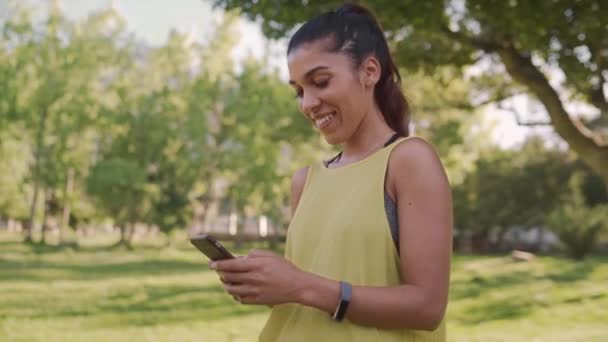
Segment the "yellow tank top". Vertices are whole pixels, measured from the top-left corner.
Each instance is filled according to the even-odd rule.
[[[300,200],[288,229],[285,257],[301,269],[330,279],[347,281],[356,286],[396,286],[400,284],[400,260],[391,235],[384,205],[385,176],[390,153],[396,145],[408,138],[402,138],[363,160],[338,168],[326,168],[321,162],[310,167]],[[385,330],[353,324],[346,319],[340,323],[333,321],[329,314],[314,308],[296,304],[285,304],[274,306],[259,339],[263,342],[320,342],[324,341],[383,342],[403,341],[430,342],[442,342],[446,341],[445,322],[436,330],[432,332],[405,329]]]

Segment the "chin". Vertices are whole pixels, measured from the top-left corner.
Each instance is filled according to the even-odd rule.
[[[322,134],[326,142],[331,145],[339,145],[343,143],[345,139],[344,139],[338,134],[335,133],[337,132],[332,132],[332,134]]]

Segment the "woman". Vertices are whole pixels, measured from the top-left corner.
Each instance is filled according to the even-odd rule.
[[[442,165],[433,148],[421,138],[407,138],[407,103],[401,91],[399,73],[393,62],[383,33],[372,14],[366,9],[357,5],[346,5],[337,10],[322,14],[303,25],[291,39],[288,48],[289,82],[296,92],[299,108],[329,143],[342,145],[343,151],[330,160],[299,170],[292,179],[292,208],[294,215],[288,230],[285,259],[267,251],[253,251],[243,258],[212,263],[211,267],[218,272],[226,290],[242,304],[272,305],[272,312],[260,336],[261,341],[444,341],[446,337],[443,317],[447,304],[452,234],[452,208],[450,187]]]

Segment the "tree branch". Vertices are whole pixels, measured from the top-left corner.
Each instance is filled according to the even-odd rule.
[[[520,113],[516,111],[513,107],[507,106],[504,105],[499,103],[498,106],[499,109],[512,113],[515,119],[518,126],[530,127],[533,126],[551,126],[552,124],[551,120],[545,121],[528,121],[526,122],[522,120],[521,115]]]
[[[473,106],[480,107],[490,104],[495,103],[499,104],[501,102],[516,96],[526,94],[525,92],[521,91],[514,91],[516,92],[512,92],[504,94],[499,93],[494,96],[490,96],[489,98],[482,101],[478,103],[474,103]],[[507,109],[505,108],[500,108],[503,109]]]
[[[584,161],[588,163],[598,174],[605,175],[605,170],[608,170],[608,146],[600,144],[601,139],[580,122],[576,122],[571,119],[556,91],[552,87],[545,76],[532,62],[531,56],[517,50],[510,41],[506,41],[499,45],[497,51],[508,72],[514,80],[526,86],[532,94],[536,96],[545,107],[556,131]]]

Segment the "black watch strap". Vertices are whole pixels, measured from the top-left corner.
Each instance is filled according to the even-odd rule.
[[[352,286],[350,283],[341,281],[340,283],[341,293],[340,300],[333,316],[333,319],[338,322],[341,322],[345,316],[352,297]]]

